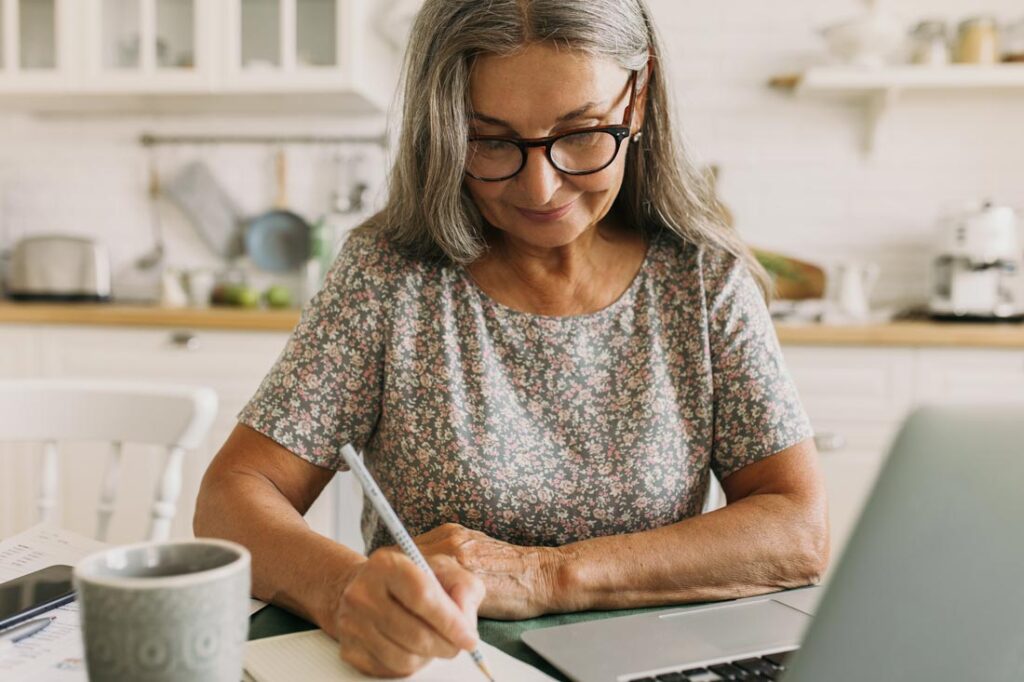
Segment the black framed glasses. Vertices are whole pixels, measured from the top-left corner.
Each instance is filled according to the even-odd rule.
[[[637,72],[633,72],[629,82],[630,98],[621,125],[589,127],[573,129],[543,138],[516,138],[486,135],[469,137],[465,166],[466,174],[475,179],[486,182],[495,182],[510,179],[519,173],[526,165],[528,149],[544,146],[547,159],[557,170],[568,175],[580,176],[596,173],[608,167],[615,159],[623,141],[630,137],[632,116],[636,101]]]

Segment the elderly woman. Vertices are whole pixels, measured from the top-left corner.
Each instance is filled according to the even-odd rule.
[[[350,237],[329,276],[204,478],[195,520],[196,533],[235,539],[252,550],[255,594],[312,620],[341,642],[342,658],[371,675],[409,674],[431,660],[475,646],[475,616],[515,620],[552,612],[633,607],[738,597],[816,582],[826,566],[828,539],[824,496],[809,424],[786,371],[765,304],[765,275],[748,250],[720,221],[708,188],[682,155],[674,134],[660,47],[644,0],[426,0],[415,24],[407,57],[402,131],[386,207]],[[312,532],[301,517],[344,463],[338,449],[352,442],[441,579],[435,585],[399,552],[372,508],[364,506],[365,555]],[[700,514],[711,475],[720,479],[729,504],[713,513]]]

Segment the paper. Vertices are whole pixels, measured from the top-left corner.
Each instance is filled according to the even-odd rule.
[[[0,583],[55,564],[74,565],[85,556],[106,546],[105,543],[64,530],[43,524],[39,524],[0,542]]]
[[[255,682],[289,682],[296,679],[305,682],[351,682],[376,679],[365,676],[340,660],[337,643],[321,630],[315,630],[252,641],[247,644],[245,656],[245,670]],[[417,682],[481,682],[486,679],[466,652],[453,659],[438,659],[407,679]],[[481,641],[480,649],[497,682],[553,682],[551,677]]]
[[[15,679],[36,682],[87,682],[83,646],[80,632],[78,604],[73,602],[45,614],[56,617],[55,621],[44,630],[15,644],[0,654],[0,679]],[[55,564],[74,565],[83,557],[106,546],[101,542],[61,529],[41,524],[0,542],[0,583]]]

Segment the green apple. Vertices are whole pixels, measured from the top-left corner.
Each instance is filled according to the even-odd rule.
[[[274,284],[266,289],[263,295],[264,300],[268,307],[278,309],[287,308],[292,305],[292,295],[290,289],[284,285]]]

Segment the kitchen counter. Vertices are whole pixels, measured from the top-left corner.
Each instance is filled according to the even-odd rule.
[[[290,332],[299,320],[299,310],[252,310],[218,307],[205,309],[113,304],[35,304],[4,302],[0,304],[0,324],[43,324],[206,329]],[[861,325],[835,325],[778,323],[776,327],[780,341],[786,345],[960,347],[1024,349],[1024,324],[997,324],[943,323],[924,321],[897,321],[889,323]]]

